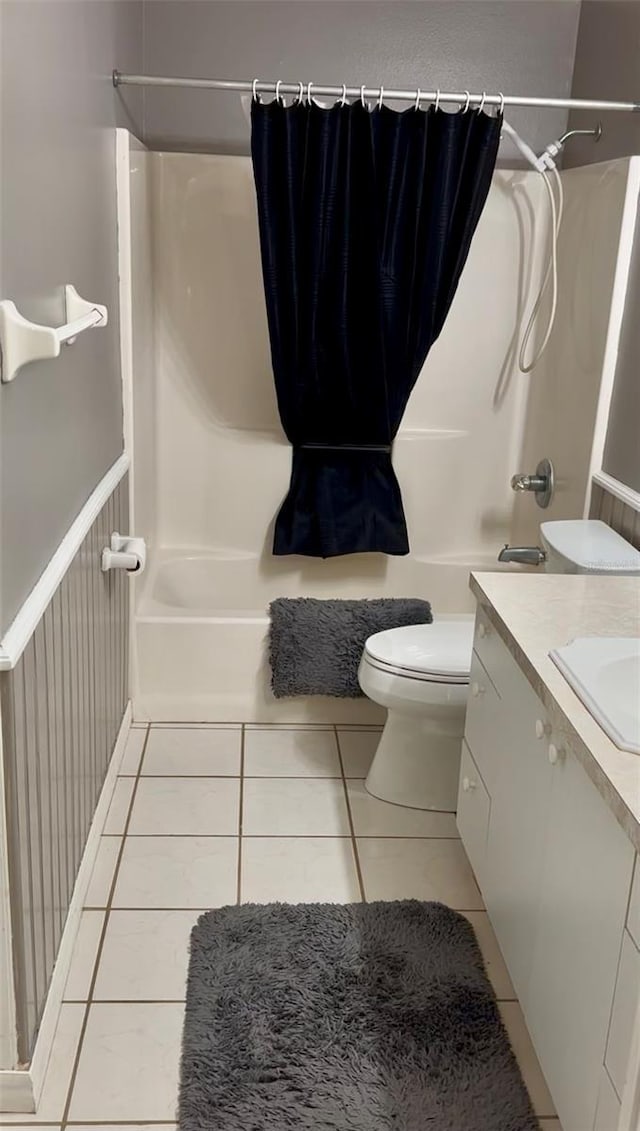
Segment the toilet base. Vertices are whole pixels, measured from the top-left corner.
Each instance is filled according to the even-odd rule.
[[[378,799],[412,808],[452,812],[456,810],[464,721],[464,709],[438,710],[438,719],[407,714],[391,709],[365,783],[366,790]]]

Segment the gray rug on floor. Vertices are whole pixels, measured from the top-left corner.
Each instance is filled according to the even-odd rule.
[[[400,902],[344,905],[242,905],[205,913],[193,930],[182,1057],[179,1123],[181,1131],[424,1131],[536,1131],[538,1126],[501,1020],[472,928],[465,918],[438,903]]]
[[[312,695],[324,695],[353,698],[363,696],[356,676],[366,638],[375,633],[391,628],[433,622],[430,602],[416,598],[390,598],[350,600],[303,598],[278,598],[270,604],[270,626],[269,649],[272,674],[272,690],[276,698]]]

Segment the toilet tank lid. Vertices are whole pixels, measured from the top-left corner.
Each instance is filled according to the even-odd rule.
[[[640,573],[640,553],[615,531],[601,520],[578,520],[546,521],[539,526],[545,545],[580,570],[597,573]]]

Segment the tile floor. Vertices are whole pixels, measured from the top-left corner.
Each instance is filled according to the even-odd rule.
[[[560,1130],[505,967],[451,815],[403,809],[369,798],[362,785],[377,739],[377,730],[346,727],[263,727],[248,725],[211,727],[136,726],[131,732],[88,892],[41,1104],[36,1116],[0,1116],[2,1125],[39,1124],[54,1128],[161,1127],[174,1127],[189,933],[201,910],[238,901],[349,901],[416,897],[440,900],[466,914],[476,931],[508,1030],[543,1129]]]

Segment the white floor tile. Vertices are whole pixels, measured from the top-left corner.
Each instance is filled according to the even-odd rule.
[[[144,749],[147,732],[146,728],[144,729],[137,728],[130,730],[127,740],[123,757],[119,771],[119,775],[136,775],[138,772],[142,755]]]
[[[366,791],[363,780],[349,780],[347,784],[352,817],[356,836],[369,836],[448,837],[459,838],[454,814],[415,809],[389,803],[373,797]]]
[[[231,729],[203,728],[199,729],[175,728],[151,729],[142,770],[143,775],[192,775],[196,776],[219,775],[237,776],[240,772],[241,748],[241,728]]]
[[[455,909],[483,909],[482,900],[461,842],[453,839],[388,839],[364,838],[356,841],[366,897],[369,901],[405,899],[411,898],[439,901]]]
[[[303,730],[266,728],[247,731],[245,735],[245,754],[244,771],[247,776],[341,777],[341,772],[334,729],[320,730]]]
[[[143,1124],[130,1124],[118,1123],[117,1125],[100,1123],[84,1124],[73,1124],[73,1131],[174,1131],[178,1124],[172,1123],[155,1124],[146,1122]]]
[[[96,959],[104,922],[104,911],[89,911],[85,910],[82,914],[72,955],[70,967],[64,992],[64,1000],[87,1001],[95,966]]]
[[[340,903],[360,901],[360,893],[351,840],[347,838],[247,838],[242,841],[241,896],[243,902],[289,902],[335,902]]]
[[[361,731],[338,728],[338,736],[345,776],[349,778],[365,778],[368,772],[381,736],[381,730],[365,730]]]
[[[524,1080],[528,1090],[535,1113],[538,1117],[555,1115],[555,1109],[529,1036],[520,1005],[516,1002],[499,1002],[499,1009]]]
[[[237,893],[238,838],[228,837],[133,837],[126,840],[113,903],[114,908],[206,908],[236,903]]]
[[[484,961],[487,972],[497,998],[501,1000],[516,998],[516,994],[487,913],[483,911],[465,911],[465,916],[473,926]]]
[[[184,999],[186,995],[186,983],[190,933],[199,915],[198,911],[140,911],[112,910],[107,927],[94,994],[96,1000],[139,1000],[156,1001]]]
[[[80,1004],[62,1004],[40,1102],[36,1113],[24,1115],[6,1113],[0,1116],[0,1124],[58,1123],[63,1115],[86,1008]]]
[[[105,907],[107,904],[122,840],[117,835],[108,837],[101,837],[92,874],[85,897],[85,907]]]
[[[239,779],[227,778],[140,778],[129,827],[129,835],[232,835],[238,832],[240,791]]]
[[[104,834],[122,834],[125,829],[130,804],[135,784],[135,779],[130,777],[119,777],[116,782],[104,829]]]
[[[350,830],[343,786],[341,780],[319,779],[246,779],[244,783],[243,835],[274,836],[335,836],[348,835]]]
[[[180,1048],[184,1008],[182,1004],[136,1004],[96,1004],[91,1007],[74,1085],[69,1118],[74,1121],[155,1120],[173,1120],[176,1116]]]

